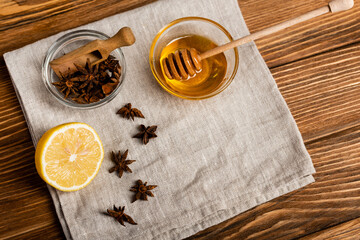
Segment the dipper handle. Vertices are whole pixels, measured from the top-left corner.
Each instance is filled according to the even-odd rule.
[[[354,6],[354,1],[352,0],[331,0],[333,1],[329,2],[329,7],[331,11],[331,12],[335,13],[336,12],[344,11],[350,9]]]
[[[207,58],[218,54],[225,51],[260,38],[271,34],[287,28],[294,25],[308,20],[321,15],[331,12],[333,13],[347,10],[352,8],[354,4],[353,0],[332,0],[328,5],[314,10],[304,14],[300,16],[286,21],[270,27],[259,31],[239,39],[228,43],[205,52],[199,55],[201,59]]]

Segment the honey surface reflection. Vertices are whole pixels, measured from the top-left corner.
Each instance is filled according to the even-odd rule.
[[[227,68],[227,63],[225,55],[222,53],[212,57],[202,60],[202,70],[192,77],[185,81],[171,80],[165,77],[167,85],[174,90],[182,94],[194,96],[203,96],[211,93],[217,89],[221,84],[224,80]],[[165,46],[161,53],[160,62],[170,54],[174,52],[179,49],[184,48],[188,49],[193,48],[197,49],[201,53],[218,46],[215,43],[208,39],[204,37],[197,35],[188,35],[175,39]],[[163,73],[164,77],[166,75]]]

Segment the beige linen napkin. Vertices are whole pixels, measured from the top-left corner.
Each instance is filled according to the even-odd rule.
[[[136,44],[123,49],[128,66],[126,80],[120,94],[109,104],[93,110],[78,110],[63,106],[47,92],[41,78],[41,66],[45,53],[51,44],[64,33],[53,36],[6,54],[5,59],[26,118],[35,145],[45,131],[59,124],[76,121],[88,123],[96,129],[104,144],[106,155],[98,175],[90,185],[80,191],[68,193],[49,188],[67,239],[180,239],[232,217],[255,206],[313,182],[314,169],[296,125],[268,69],[254,43],[239,47],[240,63],[237,75],[228,89],[214,98],[198,101],[183,100],[170,95],[160,88],[151,73],[148,61],[149,48],[155,35],[164,25],[177,18],[188,16],[199,16],[212,19],[225,26],[235,38],[249,34],[236,0],[201,0],[160,0],[160,1],[83,26],[77,29],[94,29],[112,35],[123,26],[131,26],[137,38]],[[124,174],[122,178],[108,172],[113,165],[110,159],[110,151],[129,149],[129,158],[138,160],[130,166],[134,173]],[[130,204],[133,194],[129,189],[138,178],[160,186],[153,191],[156,197]],[[102,213],[115,205],[126,205],[126,210],[139,224],[123,227],[112,218]],[[158,125],[158,137],[144,146],[136,139],[130,138],[136,133],[138,124]],[[128,101],[142,110],[147,119],[138,119],[134,122],[123,119],[114,113]]]

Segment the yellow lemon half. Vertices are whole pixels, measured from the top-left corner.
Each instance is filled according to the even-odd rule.
[[[62,191],[75,191],[85,187],[94,179],[100,168],[104,155],[103,145],[98,135],[92,127],[84,123],[68,123],[60,125],[49,130],[42,136],[37,145],[35,156],[35,160],[36,168],[41,178],[50,185]]]

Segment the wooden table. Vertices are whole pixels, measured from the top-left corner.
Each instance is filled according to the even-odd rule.
[[[297,123],[316,168],[315,183],[264,204],[192,236],[190,239],[336,239],[360,239],[360,1],[356,0],[354,8],[347,12],[323,16],[255,42],[271,71]],[[18,101],[15,94],[2,56],[0,66],[0,239],[60,239],[64,237],[45,183],[37,175],[34,164],[34,148]],[[21,47],[44,37],[142,5],[153,0],[92,0],[50,0],[1,0],[0,5],[0,54]],[[239,4],[249,28],[253,32],[296,16],[326,4],[329,0],[240,0]]]

